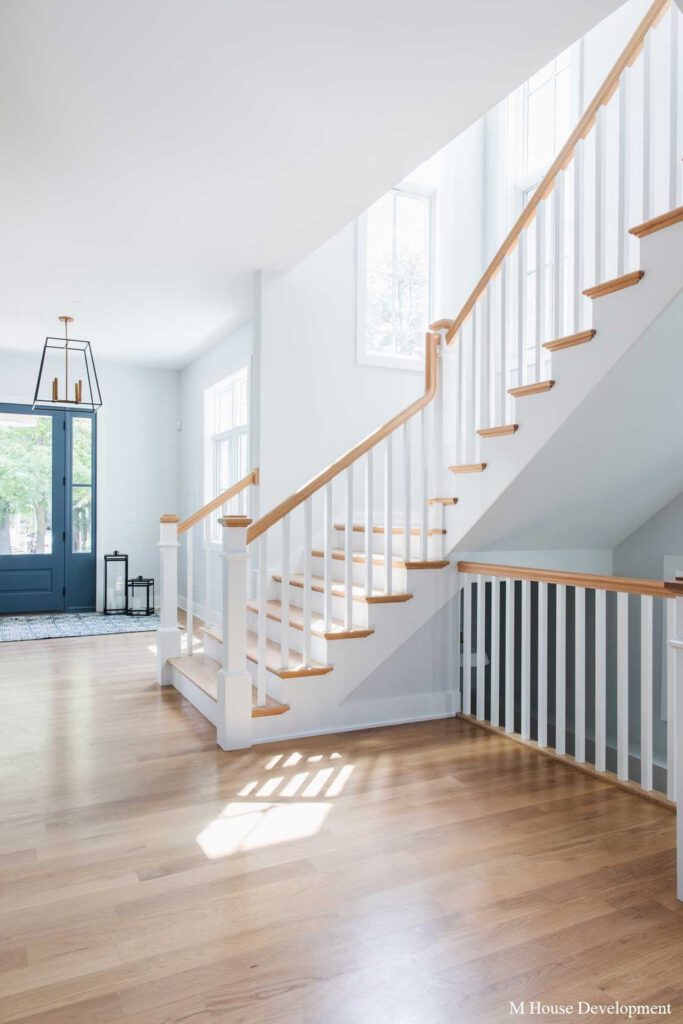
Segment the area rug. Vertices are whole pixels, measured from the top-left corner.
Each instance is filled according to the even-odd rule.
[[[148,616],[106,615],[94,612],[85,613],[66,613],[13,616],[0,616],[0,642],[22,641],[125,633],[155,631],[159,626],[159,615]]]

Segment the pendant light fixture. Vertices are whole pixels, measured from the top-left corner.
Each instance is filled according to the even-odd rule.
[[[94,413],[102,404],[98,380],[91,348],[90,341],[68,338],[68,325],[74,321],[72,316],[62,315],[57,319],[64,324],[64,338],[46,337],[33,402],[33,409],[49,409],[60,408],[89,410]]]

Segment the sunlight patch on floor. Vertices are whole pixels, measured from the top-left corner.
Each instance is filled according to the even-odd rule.
[[[341,795],[354,770],[353,764],[322,766],[324,755],[311,755],[304,760],[312,766],[307,770],[284,774],[286,767],[295,767],[305,759],[299,752],[286,755],[273,755],[264,762],[264,769],[269,772],[277,768],[281,774],[252,779],[242,786],[235,799],[226,805],[217,817],[200,832],[196,840],[206,857],[212,860],[284,842],[311,837],[321,829],[333,805],[329,800]],[[343,754],[333,752],[327,759],[336,761],[343,760]]]

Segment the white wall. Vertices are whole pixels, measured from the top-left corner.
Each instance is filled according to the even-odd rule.
[[[177,425],[178,418],[179,376],[177,371],[98,361],[97,366],[103,404],[97,415],[98,446],[97,451],[97,602],[101,604],[104,553],[117,549],[129,554],[129,574],[159,577],[158,526],[160,514],[176,511],[178,504],[177,471],[179,452]],[[31,403],[39,365],[40,352],[33,356],[0,351],[0,401]]]
[[[179,481],[177,513],[183,518],[200,508],[208,500],[204,491],[204,393],[207,388],[247,365],[251,368],[253,341],[253,326],[246,323],[206,351],[184,368],[179,375],[179,401],[181,426],[178,470]],[[194,594],[199,606],[197,610],[201,615],[205,601],[205,569],[203,527],[199,526],[194,529]],[[181,595],[186,595],[186,573],[185,542],[181,541],[179,569],[180,573],[179,586]],[[214,558],[212,608],[218,608],[217,586],[219,577],[218,560]]]

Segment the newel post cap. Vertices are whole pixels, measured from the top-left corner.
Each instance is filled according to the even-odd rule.
[[[165,524],[174,523],[176,524],[180,522],[180,517],[177,515],[169,514],[165,514],[160,517],[160,523]]]
[[[223,527],[247,527],[251,524],[252,520],[251,518],[245,515],[235,515],[231,516],[225,516],[218,519],[219,524]]]

